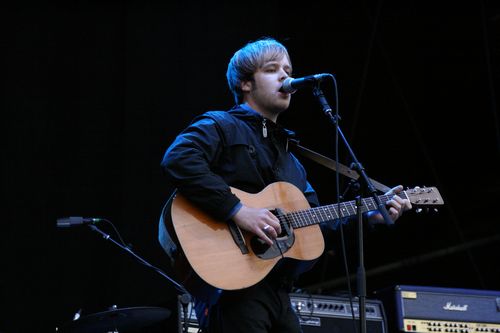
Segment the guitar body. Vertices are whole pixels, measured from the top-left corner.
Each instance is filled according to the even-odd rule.
[[[324,252],[324,239],[318,224],[311,225],[293,230],[293,245],[285,252],[270,259],[263,259],[256,254],[251,245],[251,240],[255,235],[241,230],[248,252],[244,255],[232,235],[228,223],[223,221],[217,221],[198,209],[179,193],[173,200],[171,214],[176,237],[183,251],[180,255],[186,258],[189,265],[183,267],[183,282],[191,293],[199,297],[190,285],[190,278],[201,278],[204,282],[213,287],[225,290],[234,290],[249,287],[261,281],[283,257],[300,261],[310,261],[319,257]],[[233,188],[232,192],[248,207],[274,209],[278,208],[285,212],[290,212],[309,209],[310,207],[302,192],[292,184],[284,182],[277,182],[270,185],[257,194],[252,194]],[[187,272],[186,267],[190,268],[195,272]]]

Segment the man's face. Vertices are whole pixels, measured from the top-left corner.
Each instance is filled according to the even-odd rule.
[[[248,103],[251,107],[265,116],[271,119],[275,118],[278,114],[287,109],[290,103],[291,94],[282,92],[281,93],[280,89],[284,80],[291,75],[292,69],[288,57],[284,56],[280,59],[265,61],[262,67],[258,69],[254,76],[254,81],[247,81],[242,83],[242,89],[244,92],[244,101]]]

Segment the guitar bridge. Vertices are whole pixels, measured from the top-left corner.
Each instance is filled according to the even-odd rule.
[[[237,226],[233,220],[228,221],[228,226],[233,239],[236,244],[239,248],[242,254],[247,254],[250,252],[249,251],[242,233],[238,226]]]

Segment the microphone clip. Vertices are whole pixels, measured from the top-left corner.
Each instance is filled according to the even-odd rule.
[[[102,221],[102,219],[98,218],[86,218],[82,217],[72,216],[73,217],[69,217],[61,218],[57,219],[57,227],[64,228],[66,228],[81,225],[94,224]]]

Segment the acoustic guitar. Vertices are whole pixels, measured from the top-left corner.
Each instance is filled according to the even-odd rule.
[[[318,258],[324,251],[324,241],[319,223],[357,215],[356,201],[351,201],[311,208],[302,192],[292,184],[285,182],[277,182],[269,185],[259,193],[251,194],[235,188],[230,188],[245,206],[257,208],[268,208],[280,219],[282,233],[274,242],[272,246],[266,244],[253,234],[240,229],[234,222],[217,221],[196,207],[181,195],[177,194],[172,203],[171,214],[176,237],[190,268],[190,273],[184,273],[183,282],[196,275],[212,287],[225,290],[234,290],[249,287],[261,281],[281,259],[311,262]],[[410,201],[414,207],[444,205],[443,199],[436,187],[416,188],[399,192],[399,196]],[[378,209],[372,197],[362,199],[361,211],[366,212]],[[393,196],[379,195],[382,204],[388,202]],[[196,290],[191,290],[187,289],[197,297]]]

